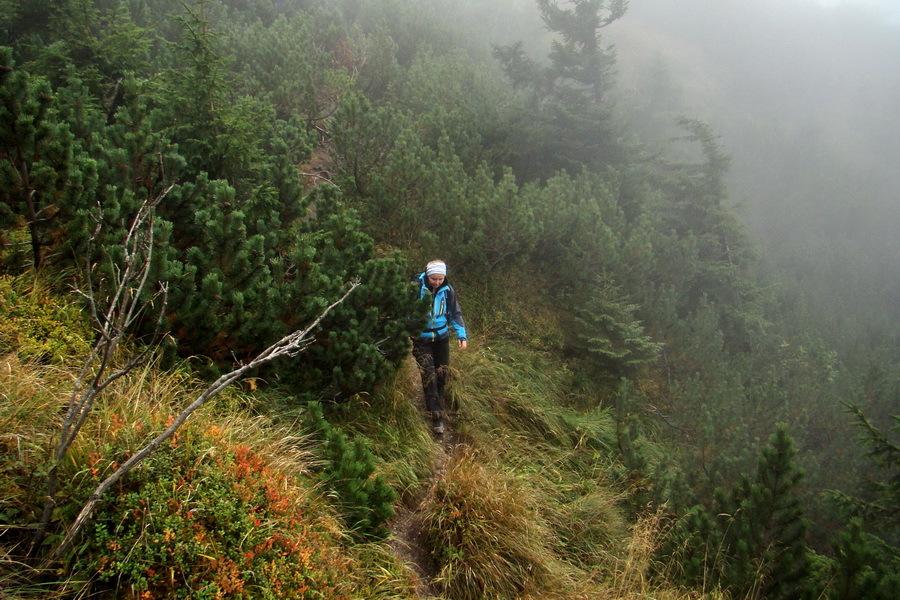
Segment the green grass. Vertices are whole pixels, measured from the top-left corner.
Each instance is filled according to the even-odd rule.
[[[358,540],[348,533],[315,474],[317,450],[304,432],[296,411],[264,385],[252,393],[232,388],[191,418],[173,442],[125,479],[100,505],[91,528],[68,557],[43,574],[23,568],[25,543],[42,504],[43,476],[71,387],[80,350],[77,344],[54,350],[56,359],[11,348],[0,361],[0,510],[7,518],[0,531],[0,596],[12,598],[73,598],[89,594],[175,598],[178,593],[165,582],[181,577],[195,597],[287,597],[283,586],[290,581],[293,597],[311,597],[325,589],[331,598],[415,599],[412,580],[386,543]],[[572,394],[573,371],[530,332],[528,341],[487,330],[475,330],[468,352],[454,351],[450,399],[455,428],[464,445],[447,458],[423,418],[417,369],[411,358],[372,394],[360,395],[327,409],[328,420],[352,437],[362,437],[377,458],[377,471],[409,506],[422,499],[430,549],[438,569],[437,583],[445,600],[595,598],[719,599],[719,594],[684,590],[653,579],[655,550],[665,533],[659,513],[632,513],[618,453],[613,412],[597,401]],[[182,405],[195,398],[204,385],[186,367],[164,370],[150,363],[114,383],[105,393],[62,466],[65,484],[52,524],[58,536],[102,475],[165,426]],[[18,291],[5,297],[21,303],[14,310],[63,315],[59,327],[75,321],[66,300],[45,293],[55,310]],[[446,470],[427,495],[437,464],[446,461]],[[505,299],[504,315],[520,311],[512,300]]]

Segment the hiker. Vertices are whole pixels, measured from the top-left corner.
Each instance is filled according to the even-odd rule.
[[[414,278],[419,284],[419,297],[423,299],[427,298],[431,300],[426,329],[413,339],[413,354],[419,367],[424,391],[426,410],[430,413],[433,431],[437,434],[443,434],[446,429],[446,418],[443,403],[444,392],[449,373],[450,337],[451,326],[455,331],[460,351],[467,349],[467,335],[460,307],[454,289],[447,280],[447,266],[443,261],[435,260],[428,263],[424,272]]]

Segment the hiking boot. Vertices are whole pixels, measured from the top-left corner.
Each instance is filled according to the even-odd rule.
[[[446,430],[446,421],[443,412],[433,412],[432,415],[432,428],[435,434],[442,435]]]

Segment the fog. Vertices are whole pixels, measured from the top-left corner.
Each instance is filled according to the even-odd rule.
[[[736,154],[736,166],[756,157],[747,150],[786,151],[785,144],[807,144],[803,152],[832,154],[851,168],[885,175],[897,182],[896,162],[900,139],[900,28],[851,3],[831,10],[800,0],[752,0],[734,3],[710,0],[632,0],[628,15],[606,31],[606,38],[618,47],[621,87],[637,94],[642,102],[660,102],[659,94],[666,94],[670,109],[684,111],[709,122],[723,134],[726,145]],[[672,87],[660,90],[660,81],[647,81],[663,71]],[[764,130],[777,137],[744,146]]]
[[[818,4],[831,8],[844,5],[859,5],[868,9],[874,14],[884,20],[892,24],[896,24],[900,23],[900,4],[895,0],[818,0]]]
[[[601,31],[603,43],[614,45],[618,54],[617,95],[612,98],[644,143],[678,149],[669,141],[680,134],[673,126],[678,116],[701,119],[721,135],[722,148],[733,156],[729,194],[766,260],[802,283],[803,293],[826,298],[835,319],[853,313],[867,329],[893,328],[900,309],[900,138],[900,3],[893,0],[631,0],[627,14]],[[435,5],[451,14],[463,12],[479,15],[467,28],[472,36],[495,45],[523,41],[531,56],[545,56],[551,42],[540,21],[534,0],[456,1],[437,0]]]
[[[862,2],[813,2],[801,0],[632,0],[627,15],[604,31],[605,41],[615,44],[619,59],[619,102],[630,113],[646,142],[662,142],[674,135],[671,117],[682,114],[704,120],[721,134],[722,147],[734,157],[730,180],[731,196],[761,248],[763,256],[806,283],[807,293],[833,296],[834,313],[855,312],[874,330],[889,326],[900,309],[900,117],[900,3]]]

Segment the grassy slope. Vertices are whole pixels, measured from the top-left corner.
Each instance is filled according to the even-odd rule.
[[[52,444],[86,332],[75,307],[23,279],[3,281],[3,358],[0,370],[0,508],[9,522],[0,537],[3,558],[0,589],[10,597],[72,597],[90,581],[90,587],[166,598],[187,584],[193,598],[222,592],[225,597],[314,597],[314,590],[327,589],[331,598],[413,598],[414,584],[384,543],[356,542],[344,528],[314,475],[314,453],[294,422],[258,415],[271,404],[264,390],[252,393],[233,390],[189,421],[172,446],[167,446],[112,494],[64,570],[39,575],[15,564],[40,497],[40,468]],[[416,369],[410,361],[374,395],[356,397],[328,416],[348,433],[365,438],[379,459],[379,471],[400,494],[399,502],[414,503],[430,480],[434,488],[422,507],[427,539],[438,570],[436,584],[447,598],[606,598],[624,597],[693,598],[702,594],[647,582],[652,552],[661,532],[656,514],[631,516],[626,512],[627,479],[616,457],[615,425],[608,409],[584,409],[585,401],[570,394],[571,374],[555,351],[554,310],[542,303],[540,290],[514,284],[512,276],[490,291],[465,289],[464,300],[474,331],[469,352],[455,352],[452,396],[455,430],[461,440],[437,482],[431,479],[439,447],[419,413]],[[105,470],[169,420],[177,407],[196,396],[201,384],[184,371],[162,371],[152,366],[134,372],[107,392],[64,468],[67,486],[57,520],[65,522]],[[70,347],[47,349],[45,341],[71,330]],[[28,314],[48,327],[24,329]],[[8,315],[26,315],[18,324]]]
[[[453,376],[449,398],[455,442],[438,481],[428,481],[436,442],[429,439],[425,421],[419,414],[417,373],[411,360],[377,396],[359,400],[358,409],[341,410],[342,427],[369,439],[383,461],[382,472],[391,475],[408,503],[422,497],[421,485],[434,486],[421,505],[429,544],[437,567],[437,586],[447,598],[599,598],[638,597],[680,598],[703,597],[702,593],[651,584],[648,579],[653,553],[663,531],[658,514],[630,514],[628,475],[619,462],[614,419],[609,409],[572,392],[574,376],[559,353],[561,335],[556,310],[543,294],[540,280],[525,273],[506,273],[475,286],[458,285],[472,333],[467,352],[452,351]]]

